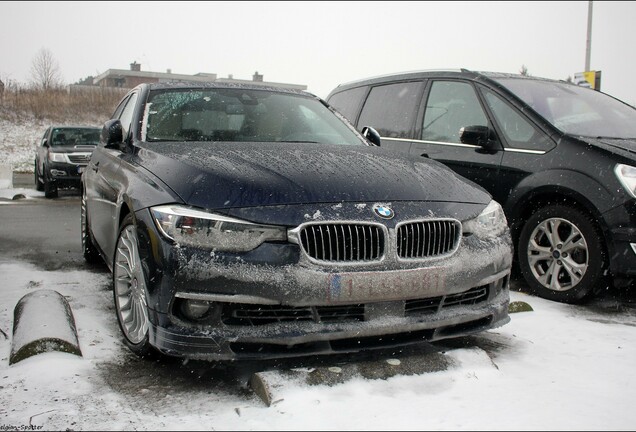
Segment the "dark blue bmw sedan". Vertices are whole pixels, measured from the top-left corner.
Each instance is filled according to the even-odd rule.
[[[501,208],[487,192],[438,163],[391,152],[373,145],[321,99],[304,92],[254,85],[162,83],[141,85],[128,93],[103,128],[100,143],[82,177],[82,246],[87,261],[104,260],[112,271],[115,311],[127,346],[141,356],[153,351],[177,357],[214,360],[288,357],[346,352],[452,338],[495,328],[508,322],[508,284],[512,258],[511,236]]]

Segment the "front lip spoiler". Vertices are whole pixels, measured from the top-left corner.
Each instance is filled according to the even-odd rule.
[[[492,287],[499,286],[500,290],[495,297],[481,303],[460,305],[441,309],[436,312],[402,316],[384,316],[363,321],[335,322],[292,321],[255,326],[243,325],[239,326],[227,325],[195,328],[172,322],[165,314],[151,313],[150,338],[151,344],[167,355],[197,359],[212,360],[269,359],[352,352],[370,349],[403,346],[419,342],[430,342],[473,334],[504,325],[511,319],[508,314],[509,296],[508,284],[509,273],[502,279],[492,282]]]

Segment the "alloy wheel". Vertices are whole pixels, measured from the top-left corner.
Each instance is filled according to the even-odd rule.
[[[134,225],[130,224],[122,230],[117,245],[114,266],[114,285],[117,313],[123,331],[127,339],[133,344],[141,344],[147,336],[149,325],[147,306],[146,285],[138,250],[138,243]]]
[[[559,218],[549,218],[540,223],[533,231],[527,246],[527,255],[530,268],[537,281],[546,288],[555,291],[566,291],[572,289],[582,280],[589,266],[588,260],[589,256],[588,246],[585,238],[577,226],[565,219]]]

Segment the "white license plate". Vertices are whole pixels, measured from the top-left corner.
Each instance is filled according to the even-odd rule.
[[[377,272],[365,272],[335,273],[330,275],[328,281],[327,298],[330,303],[342,303],[376,301],[388,301],[422,297],[430,297],[443,294],[445,286],[445,278],[441,268],[433,268]]]

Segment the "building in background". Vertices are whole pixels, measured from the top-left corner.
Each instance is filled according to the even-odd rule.
[[[248,83],[254,85],[270,86],[301,90],[307,90],[307,85],[285,83],[269,82],[263,80],[263,75],[257,72],[252,76],[252,80],[248,80],[234,79],[231,74],[226,78],[220,78],[214,73],[198,73],[194,75],[179,74],[175,74],[169,69],[165,72],[160,72],[142,71],[140,63],[132,62],[129,70],[115,69],[109,69],[93,79],[93,85],[105,88],[121,88],[130,89],[142,83],[173,82],[175,81],[190,82],[209,82],[232,83]]]

